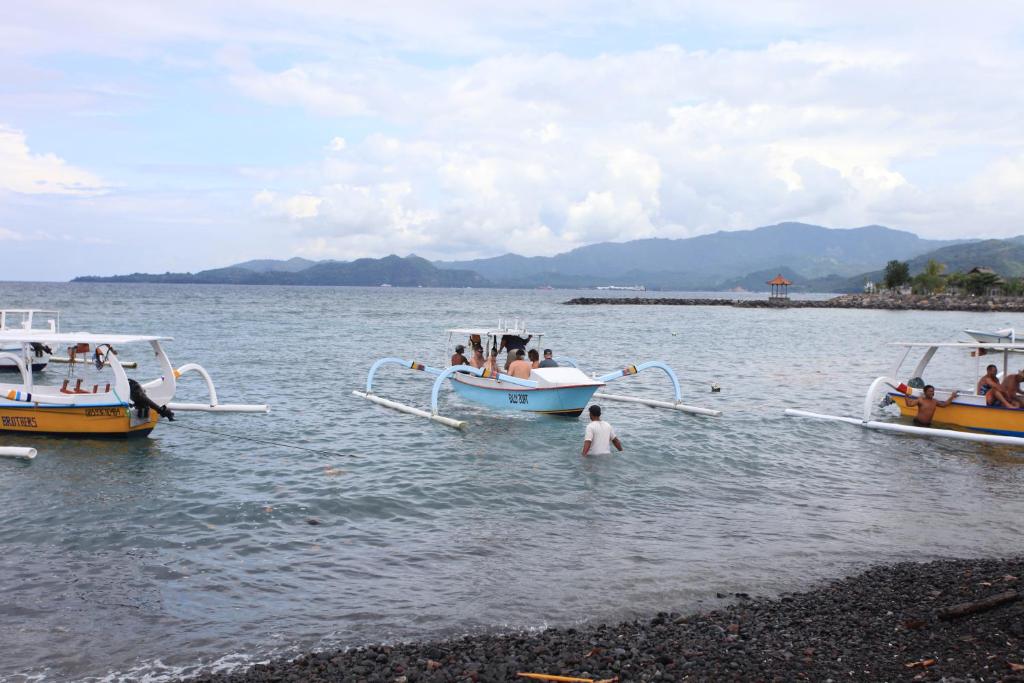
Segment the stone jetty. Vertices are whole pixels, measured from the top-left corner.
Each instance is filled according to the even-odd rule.
[[[468,636],[445,641],[384,644],[340,650],[314,652],[231,671],[202,673],[191,682],[228,683],[283,681],[399,683],[526,681],[519,673],[534,673],[596,681],[1024,681],[1024,557],[1004,560],[951,560],[878,566],[807,592],[783,595],[775,599],[753,598],[744,593],[718,594],[728,606],[686,615],[665,611],[647,619],[529,632]],[[586,586],[580,590],[603,590],[598,586]]]
[[[930,295],[856,294],[846,294],[827,299],[810,300],[806,299],[766,299],[686,298],[650,297],[637,298],[615,297],[581,297],[565,301],[566,305],[655,305],[678,306],[729,306],[741,308],[814,308],[949,311],[965,311],[1019,313],[1024,312],[1024,298],[995,296],[987,297],[960,296],[947,294]]]

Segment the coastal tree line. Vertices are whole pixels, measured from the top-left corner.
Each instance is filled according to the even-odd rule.
[[[967,272],[945,273],[946,266],[931,258],[919,274],[911,276],[908,262],[896,260],[889,261],[885,267],[882,284],[886,290],[899,291],[909,287],[912,293],[929,295],[947,292],[956,295],[985,296],[989,295],[1024,296],[1024,277],[1004,278],[989,268],[975,268]]]

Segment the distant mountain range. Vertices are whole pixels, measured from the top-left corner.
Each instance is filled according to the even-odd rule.
[[[393,255],[379,259],[359,259],[351,262],[333,261],[318,262],[293,259],[286,261],[261,260],[195,273],[134,274],[108,277],[88,276],[75,278],[72,282],[130,282],[212,284],[326,285],[373,286],[384,284],[395,286],[463,287],[471,286],[482,287],[491,285],[476,273],[462,270],[445,270],[437,268],[425,259],[414,256],[403,258]]]
[[[513,254],[469,261],[431,262],[415,256],[346,261],[314,261],[300,258],[255,260],[197,273],[134,274],[108,277],[90,276],[75,278],[76,282],[163,282],[167,283],[478,287],[532,287],[543,286],[583,288],[605,285],[644,285],[649,289],[676,290],[767,290],[766,281],[779,272],[794,282],[794,291],[859,291],[867,278],[878,282],[885,264],[892,259],[909,261],[912,273],[921,270],[930,257],[947,265],[947,271],[966,270],[974,266],[987,266],[1007,276],[1024,275],[1024,236],[1005,240],[926,240],[911,233],[874,225],[851,229],[834,229],[799,223],[784,223],[750,230],[722,232],[685,239],[648,239],[591,245],[548,257],[525,257]]]

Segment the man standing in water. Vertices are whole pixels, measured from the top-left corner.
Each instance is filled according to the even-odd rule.
[[[611,425],[601,419],[601,408],[597,405],[591,405],[589,409],[590,421],[586,429],[585,439],[582,454],[585,458],[590,454],[611,454],[610,445],[614,444],[618,451],[622,451],[623,447]]]
[[[948,407],[957,396],[958,392],[954,390],[947,400],[940,402],[934,399],[934,387],[931,385],[926,385],[923,390],[923,396],[918,398],[908,397],[906,402],[909,407],[917,406],[918,410],[917,414],[913,419],[913,423],[918,426],[930,427],[937,407]]]

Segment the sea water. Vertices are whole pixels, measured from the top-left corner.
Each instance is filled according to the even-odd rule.
[[[0,434],[0,445],[33,445],[40,453],[35,462],[0,461],[0,679],[154,679],[319,648],[622,619],[663,610],[686,611],[717,605],[716,593],[776,594],[847,574],[870,563],[1019,553],[1024,457],[1015,449],[871,432],[851,426],[783,417],[785,407],[858,416],[870,380],[887,372],[900,353],[889,340],[948,340],[964,328],[1024,327],[1024,318],[998,314],[708,307],[566,306],[562,302],[581,293],[545,291],[127,285],[1,284],[2,307],[59,308],[64,329],[169,335],[166,348],[175,366],[194,361],[210,370],[222,402],[271,404],[269,415],[181,413],[145,439],[118,441],[58,439]],[[558,356],[573,356],[587,372],[604,372],[653,358],[670,363],[681,377],[685,402],[724,411],[719,419],[606,402],[605,413],[626,446],[622,454],[582,459],[585,420],[491,412],[444,392],[440,412],[469,422],[463,433],[353,397],[373,360],[387,355],[443,365],[447,327],[496,324],[498,318],[522,318]],[[373,389],[382,396],[428,408],[432,377],[390,366],[381,371]],[[654,370],[615,382],[607,391],[669,400],[672,391],[664,375]],[[969,388],[979,373],[979,360],[950,354],[926,378]],[[119,348],[121,358],[143,364],[132,376],[153,378],[147,345]],[[177,400],[206,401],[199,376],[185,375]],[[58,384],[68,369],[54,364],[45,376]]]

